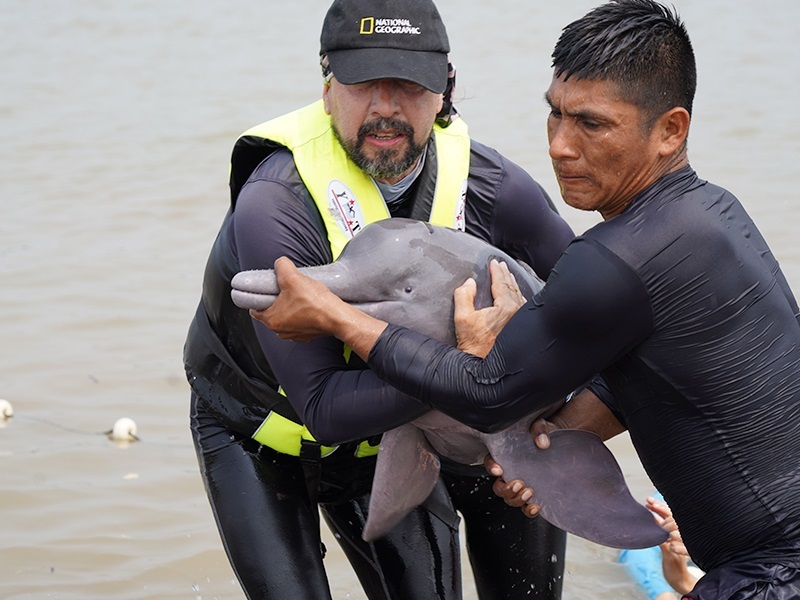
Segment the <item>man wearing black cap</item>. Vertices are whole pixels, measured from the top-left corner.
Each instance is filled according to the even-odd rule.
[[[185,345],[184,360],[192,391],[191,425],[201,470],[226,552],[249,598],[329,598],[318,520],[320,512],[335,534],[370,599],[455,599],[461,596],[457,510],[465,519],[470,558],[480,598],[560,598],[566,535],[542,520],[530,521],[493,494],[492,482],[481,467],[443,465],[443,476],[429,500],[382,539],[368,544],[361,537],[380,433],[417,417],[428,409],[396,391],[386,391],[364,363],[332,337],[301,345],[281,340],[230,301],[230,278],[240,270],[269,268],[282,255],[301,265],[327,264],[336,258],[347,241],[370,222],[391,217],[408,217],[468,231],[528,263],[544,279],[573,235],[540,186],[518,167],[492,149],[472,140],[452,104],[454,73],[448,62],[449,44],[444,26],[431,0],[335,0],[325,19],[321,37],[321,62],[325,82],[321,101],[250,129],[235,143],[231,167],[231,205],[208,260],[201,301]]]

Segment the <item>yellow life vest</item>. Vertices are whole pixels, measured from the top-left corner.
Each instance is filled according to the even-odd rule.
[[[262,138],[279,143],[292,151],[296,168],[323,218],[334,260],[338,257],[346,243],[370,223],[391,217],[389,211],[375,182],[351,161],[334,135],[330,117],[324,110],[323,100],[249,129],[241,136]],[[469,170],[470,142],[466,125],[459,117],[446,128],[435,125],[433,129],[438,167],[433,201],[429,223],[463,230],[465,203]],[[303,440],[314,442],[313,436],[304,425],[288,419],[273,411],[267,417],[252,437],[258,442],[282,453],[299,456]],[[358,445],[356,456],[369,456],[377,453],[378,448],[365,441]],[[322,457],[331,454],[337,447],[320,446]]]

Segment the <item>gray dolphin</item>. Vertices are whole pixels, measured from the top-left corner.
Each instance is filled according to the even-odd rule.
[[[538,411],[499,433],[481,433],[437,411],[431,411],[409,423],[383,433],[363,538],[368,541],[381,537],[430,494],[439,475],[439,455],[464,464],[480,464],[488,452],[502,466],[506,480],[521,479],[535,487],[535,502],[541,506],[540,516],[561,529],[594,542],[614,548],[644,548],[664,542],[668,533],[657,525],[651,513],[631,496],[616,460],[597,435],[580,430],[562,430],[551,433],[551,448],[543,452],[534,445],[528,426],[538,416],[558,406],[559,402],[543,411]],[[467,233],[408,219],[392,218],[371,224],[349,241],[336,261],[329,265],[301,268],[301,272],[327,285],[336,295],[376,318],[414,329],[440,341],[455,345],[453,291],[470,276],[477,281],[476,309],[492,305],[488,264],[492,258],[507,263],[526,298],[531,299],[544,285],[527,264],[514,260],[502,251]],[[240,271],[232,280],[232,299],[241,308],[262,310],[272,305],[279,290],[273,270]]]

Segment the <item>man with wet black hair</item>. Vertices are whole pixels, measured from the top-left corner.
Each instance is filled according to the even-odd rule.
[[[685,27],[676,14],[661,4],[647,0],[627,0],[607,4],[565,28],[552,54],[554,70],[557,76],[563,75],[578,79],[609,79],[615,82],[620,94],[630,103],[639,107],[644,113],[643,126],[649,131],[660,116],[674,106],[684,107],[691,116],[697,80],[694,52]],[[616,31],[614,25],[627,28],[624,33]]]
[[[287,259],[276,263],[282,292],[275,306],[257,316],[284,337],[299,337],[310,331],[328,331],[350,345],[380,377],[419,400],[481,430],[495,431],[573,391],[587,386],[548,421],[535,422],[531,431],[541,448],[549,445],[548,431],[554,428],[586,428],[606,439],[627,429],[646,471],[671,508],[691,557],[707,573],[686,597],[695,599],[800,598],[800,310],[774,255],[736,196],[700,178],[689,165],[686,147],[696,77],[693,49],[678,13],[650,0],[620,0],[602,5],[565,28],[553,54],[554,77],[545,95],[550,111],[547,123],[550,155],[565,203],[578,209],[599,211],[604,221],[574,240],[557,262],[542,293],[515,313],[484,360],[414,333],[367,317],[295,271]],[[459,340],[482,339],[488,346],[507,316],[495,307],[474,312],[471,303],[475,285],[470,282],[455,293]],[[535,492],[498,481],[495,490],[519,507]],[[502,468],[488,460],[490,472],[501,476]],[[532,516],[538,509],[532,504],[524,510]]]

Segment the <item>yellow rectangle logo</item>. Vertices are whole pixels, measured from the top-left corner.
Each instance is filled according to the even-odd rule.
[[[369,17],[365,18],[362,18],[361,23],[360,30],[360,34],[368,35],[374,33],[374,27],[375,21],[374,17]]]

